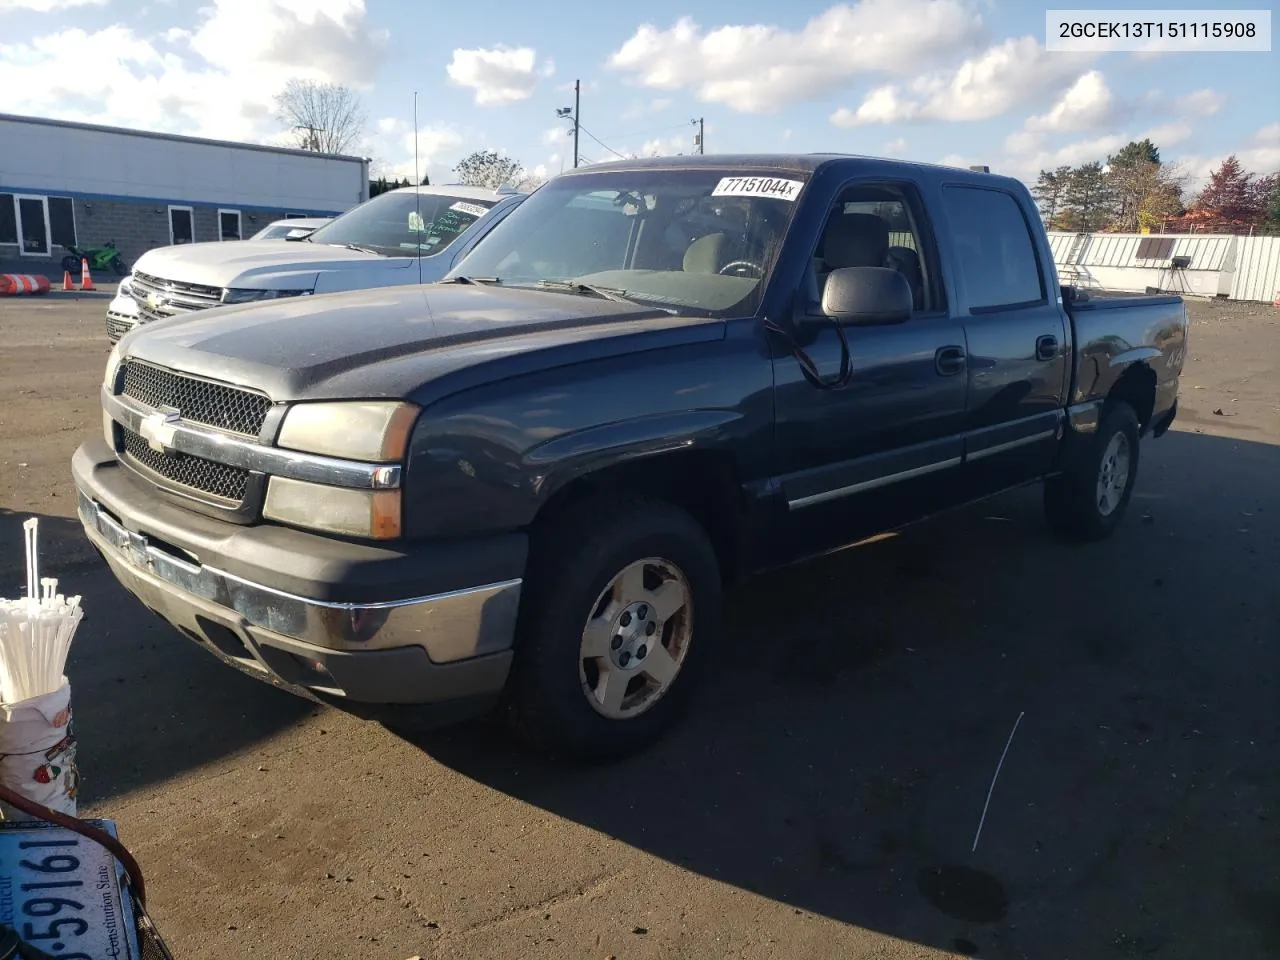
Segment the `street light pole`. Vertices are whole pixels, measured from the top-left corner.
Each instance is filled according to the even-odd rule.
[[[698,148],[697,152],[701,155],[705,153],[704,140],[704,118],[699,118],[691,121],[691,124],[696,125],[699,131],[695,139],[695,144]]]
[[[557,116],[562,119],[573,119],[574,153],[574,168],[579,167],[579,134],[580,94],[580,80],[575,80],[575,99],[573,108],[565,107],[557,109]]]

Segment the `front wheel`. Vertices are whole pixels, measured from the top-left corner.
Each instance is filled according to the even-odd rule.
[[[121,257],[117,254],[110,262],[110,266],[115,274],[122,277],[127,275],[129,271],[125,263]]]
[[[81,260],[71,255],[65,255],[62,259],[62,264],[65,272],[69,272],[74,274],[78,274],[82,268]]]
[[[618,759],[655,741],[686,707],[718,635],[721,612],[721,583],[715,552],[704,531],[688,514],[666,503],[645,499],[613,498],[571,508],[535,533],[509,695],[509,716],[517,733],[541,749],[587,762]]]
[[[1138,471],[1140,425],[1134,409],[1127,403],[1119,402],[1105,410],[1096,431],[1079,457],[1065,473],[1046,481],[1044,501],[1047,520],[1056,534],[1070,539],[1085,541],[1097,541],[1109,537],[1119,525],[1128,506]]]

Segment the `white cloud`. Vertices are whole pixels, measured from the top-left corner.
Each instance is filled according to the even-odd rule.
[[[0,0],[0,14],[19,11],[29,11],[39,13],[47,13],[76,7],[105,5],[109,0]]]
[[[700,100],[723,104],[741,113],[773,112],[788,104],[829,93],[833,87],[859,74],[879,71],[902,75],[924,62],[968,49],[981,33],[981,17],[967,0],[863,0],[831,7],[808,21],[798,32],[764,24],[726,25],[705,32],[691,17],[682,17],[667,31],[645,23],[608,59],[611,68],[633,75],[645,87],[671,91],[691,88]]]
[[[991,47],[966,60],[953,70],[921,74],[910,80],[906,88],[899,84],[881,86],[872,91],[856,110],[840,107],[830,117],[832,124],[845,127],[875,123],[886,124],[914,120],[955,121],[979,121],[1001,116],[1018,107],[1044,101],[1093,57],[1089,54],[1047,53],[1037,38],[1027,36],[1007,40]]]
[[[1187,115],[1205,117],[1216,114],[1225,105],[1226,99],[1224,95],[1218,93],[1211,89],[1204,89],[1193,93],[1182,99],[1177,106]]]
[[[830,117],[831,124],[841,127],[852,127],[867,124],[886,124],[905,121],[915,117],[919,112],[920,108],[918,103],[903,100],[900,96],[897,87],[889,85],[877,88],[869,93],[857,110],[852,111],[844,107],[837,109]]]
[[[1246,171],[1262,176],[1280,173],[1280,123],[1273,123],[1258,129],[1239,150],[1232,151]],[[1201,186],[1210,173],[1218,168],[1228,155],[1225,153],[1213,156],[1193,155],[1179,158],[1185,171],[1198,181],[1193,186]]]
[[[694,153],[693,136],[682,134],[663,138],[656,138],[647,140],[637,149],[630,152],[640,157],[654,157]],[[615,159],[609,154],[609,159]],[[629,152],[624,150],[624,154]]]
[[[1092,70],[1080,76],[1047,113],[1029,118],[1024,127],[1030,131],[1079,131],[1095,129],[1105,126],[1117,119],[1117,102],[1100,71]]]
[[[508,104],[528,99],[533,93],[540,79],[554,74],[554,65],[550,60],[539,66],[535,49],[529,47],[509,48],[501,46],[489,49],[455,49],[446,70],[451,83],[474,90],[475,103],[480,106]]]
[[[566,139],[572,135],[573,128],[571,123],[566,122],[563,126],[550,127],[543,131],[541,138],[542,145],[554,145],[563,143]]]
[[[793,135],[793,130],[790,128],[788,128],[783,131],[781,136],[783,140],[790,140]]]
[[[415,138],[412,124],[399,118],[380,118],[374,126],[375,133],[362,144],[375,161],[372,165],[371,175],[392,178],[408,177],[412,181],[415,175]],[[463,135],[451,126],[438,124],[419,126],[417,137],[417,156],[416,171],[419,175],[430,174],[433,180],[444,178],[464,141]]]
[[[93,32],[71,27],[20,43],[0,43],[0,88],[6,91],[5,109],[13,112],[221,138],[260,141],[279,140],[283,135],[274,117],[273,95],[292,77],[346,83],[359,88],[371,82],[386,42],[385,33],[371,30],[365,21],[364,0],[212,0],[191,29],[172,28],[149,36],[119,23]],[[95,79],[89,87],[74,81],[87,75]]]
[[[907,148],[908,144],[905,138],[896,138],[886,142],[883,146],[885,153],[891,155],[902,154]]]

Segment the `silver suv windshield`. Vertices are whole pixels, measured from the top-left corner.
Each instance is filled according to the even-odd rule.
[[[740,169],[688,168],[655,168],[567,174],[540,187],[478,244],[445,280],[472,279],[509,286],[547,287],[662,306],[677,312],[719,316],[753,311],[769,277],[807,175],[793,172],[757,173]]]
[[[422,193],[416,199],[413,191],[394,191],[379,195],[341,215],[306,238],[310,242],[360,249],[386,256],[414,257],[435,255],[446,249],[458,236],[496,204],[497,199],[481,199],[444,194]]]

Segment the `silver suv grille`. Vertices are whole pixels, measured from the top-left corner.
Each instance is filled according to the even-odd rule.
[[[135,271],[132,275],[132,295],[144,317],[149,321],[217,306],[221,303],[223,289],[218,287],[172,281]]]
[[[178,410],[183,419],[256,439],[261,433],[271,402],[265,395],[173,372],[139,360],[129,359],[123,365],[123,394],[153,408],[169,408]]]

